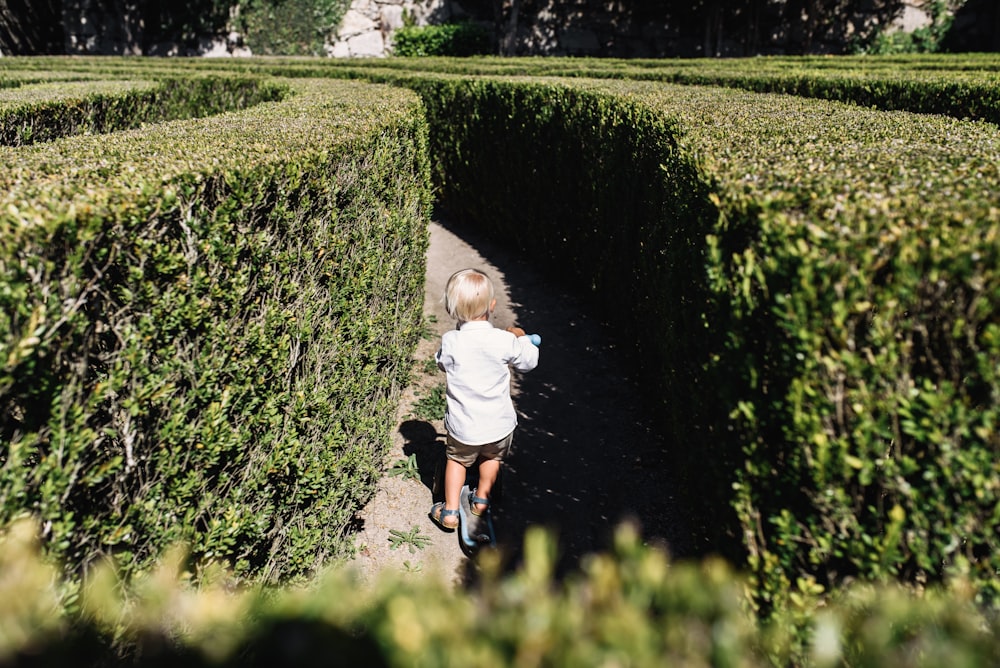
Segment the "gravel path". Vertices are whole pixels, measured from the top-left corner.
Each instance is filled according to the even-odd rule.
[[[476,564],[462,552],[456,533],[444,533],[428,518],[435,467],[444,459],[444,423],[413,416],[414,404],[444,382],[443,372],[424,370],[424,362],[432,359],[442,333],[455,325],[444,311],[441,299],[447,279],[456,270],[473,266],[486,271],[496,284],[498,304],[493,323],[502,328],[515,324],[543,336],[538,369],[514,379],[513,394],[519,417],[513,455],[505,466],[502,498],[493,507],[499,547],[509,568],[517,564],[525,529],[532,525],[548,526],[559,536],[559,571],[573,569],[584,554],[607,548],[614,525],[627,518],[639,523],[647,540],[664,543],[676,557],[687,553],[681,510],[674,506],[671,481],[657,461],[665,446],[650,430],[639,409],[639,394],[599,322],[588,315],[577,300],[549,282],[514,255],[464,229],[440,221],[432,223],[427,268],[425,312],[436,334],[421,342],[416,353],[417,367],[412,385],[404,391],[398,416],[399,423],[388,465],[415,454],[421,480],[386,474],[370,504],[360,513],[359,554],[354,564],[365,581],[387,568],[416,577],[439,576],[459,587],[475,580]],[[392,530],[426,539],[422,548],[403,543],[394,546]]]

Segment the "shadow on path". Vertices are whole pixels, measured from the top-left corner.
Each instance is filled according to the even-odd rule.
[[[482,237],[466,227],[439,220],[441,225],[468,243],[504,274],[510,303],[519,326],[542,337],[539,368],[515,378],[519,425],[514,437],[513,454],[505,465],[502,498],[493,510],[499,544],[511,569],[519,563],[525,529],[536,524],[548,527],[556,533],[560,549],[556,572],[561,575],[575,568],[583,555],[609,548],[615,527],[624,520],[636,521],[646,541],[663,544],[676,559],[693,555],[690,534],[684,522],[685,511],[674,504],[675,484],[663,463],[666,444],[653,430],[643,411],[640,392],[631,379],[634,375],[601,322],[588,315],[582,301],[548,280],[515,254]]]
[[[435,477],[442,471],[445,461],[445,433],[439,433],[434,424],[425,420],[417,419],[409,419],[400,424],[399,431],[404,440],[403,453],[408,457],[414,455],[420,475],[420,481],[433,495],[432,501],[441,500],[437,494]]]

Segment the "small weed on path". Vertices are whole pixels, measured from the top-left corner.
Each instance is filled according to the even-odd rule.
[[[414,480],[420,480],[420,474],[416,454],[412,454],[406,459],[401,459],[396,461],[389,470],[389,474],[393,476],[400,476],[405,480],[411,479]]]
[[[439,369],[435,358],[429,358],[422,363],[422,370],[424,374],[431,375],[435,374]]]
[[[444,418],[446,406],[445,384],[440,384],[430,388],[427,392],[418,398],[414,404],[412,417],[429,421],[440,420]]]
[[[421,336],[425,340],[431,341],[435,339],[439,336],[436,332],[434,326],[439,321],[435,315],[431,314],[426,317],[424,321]]]
[[[424,534],[419,526],[415,525],[407,532],[395,529],[389,531],[389,535],[390,549],[394,550],[404,545],[408,546],[408,548],[411,554],[416,553],[417,549],[422,550],[431,542],[431,537]]]

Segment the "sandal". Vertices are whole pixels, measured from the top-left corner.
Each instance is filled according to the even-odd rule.
[[[445,508],[445,502],[437,502],[432,507],[429,513],[429,517],[440,527],[447,532],[455,531],[459,525],[458,516],[459,518],[459,509],[450,510]],[[445,524],[444,520],[449,517],[453,517],[457,519],[454,525]]]
[[[479,517],[483,516],[487,511],[488,513],[490,503],[488,499],[475,496],[476,490],[472,490],[470,493],[469,503],[471,512],[474,516]],[[486,508],[478,513],[476,509],[476,505],[484,505]]]

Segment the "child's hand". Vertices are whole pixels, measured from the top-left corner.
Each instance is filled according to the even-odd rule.
[[[526,335],[524,330],[515,326],[508,327],[506,330],[511,333],[518,337],[524,336]]]

